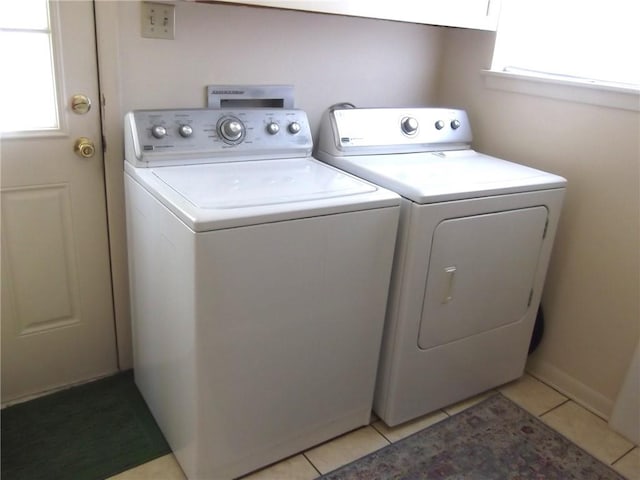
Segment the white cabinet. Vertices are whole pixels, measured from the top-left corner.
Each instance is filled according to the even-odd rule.
[[[500,0],[217,0],[211,3],[230,3],[297,10],[382,19],[416,23],[487,30],[496,30],[500,5]]]

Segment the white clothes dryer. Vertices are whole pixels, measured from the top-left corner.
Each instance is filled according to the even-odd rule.
[[[233,110],[186,109],[182,110],[142,110],[129,113],[125,119],[125,179],[134,354],[134,379],[188,479],[224,479],[236,477],[369,423],[401,197],[311,158],[312,142],[307,118],[303,111],[275,109]]]
[[[341,107],[327,111],[323,118],[315,156],[328,163],[400,194],[403,198],[385,329],[373,410],[388,424],[393,426],[513,380],[522,375],[565,191],[566,180],[558,176],[478,153],[471,149],[471,131],[466,113],[462,110],[426,108],[400,109],[358,109]]]

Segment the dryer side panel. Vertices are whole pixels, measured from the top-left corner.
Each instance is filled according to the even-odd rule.
[[[438,224],[434,233],[418,343],[421,350],[444,344],[519,321],[523,318],[530,304],[549,210],[543,206],[443,220]]]

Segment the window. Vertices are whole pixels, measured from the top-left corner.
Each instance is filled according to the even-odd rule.
[[[54,65],[52,46],[52,33],[47,0],[24,0],[8,1],[2,0],[0,4],[0,60],[3,72],[0,78],[0,132],[5,133],[28,132],[59,129],[60,125],[57,104]]]
[[[640,88],[640,30],[637,23],[640,18],[640,2],[633,0],[610,0],[603,2],[576,0],[503,0],[492,69],[496,70],[557,75],[569,78],[634,85]]]

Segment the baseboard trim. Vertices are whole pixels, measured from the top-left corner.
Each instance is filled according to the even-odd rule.
[[[536,361],[527,363],[526,371],[539,380],[547,384],[569,398],[603,419],[608,421],[613,409],[614,401],[602,395],[558,368],[548,363],[540,361]]]
[[[86,379],[46,389],[46,390],[35,393],[27,394],[15,397],[2,402],[0,408],[2,409],[39,398],[45,396],[89,383],[117,374],[120,371],[116,370],[117,371],[110,372]]]

